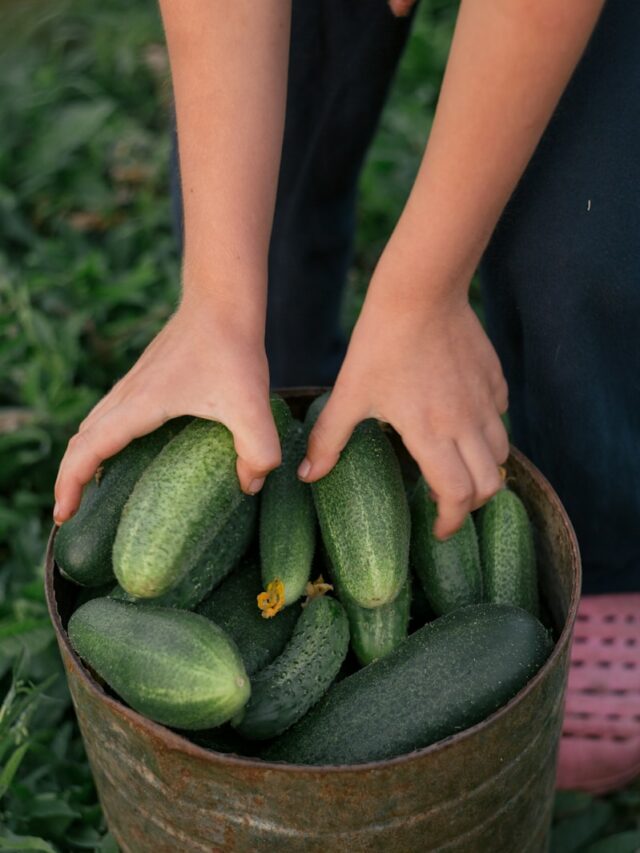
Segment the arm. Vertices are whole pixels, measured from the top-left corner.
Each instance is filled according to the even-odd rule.
[[[498,219],[541,136],[595,25],[604,0],[485,0],[463,0],[432,131],[410,198],[376,269],[344,363],[332,395],[316,425],[299,475],[313,482],[331,469],[354,427],[363,418],[375,416],[391,423],[397,429],[438,499],[437,535],[444,537],[458,529],[468,511],[481,505],[501,486],[497,466],[508,456],[508,441],[500,416],[507,408],[507,390],[498,359],[467,301],[470,280]]]
[[[238,456],[238,475],[244,491],[259,491],[266,473],[280,462],[280,449],[270,410],[268,372],[264,346],[268,246],[274,205],[283,129],[289,40],[290,4],[287,0],[234,0],[160,0],[171,61],[180,143],[180,158],[185,218],[185,249],[182,299],[178,310],[128,374],[94,408],[70,442],[60,468],[55,489],[55,519],[59,524],[71,516],[78,506],[83,488],[103,460],[115,454],[134,438],[150,432],[171,417],[190,414],[223,422],[233,433]]]

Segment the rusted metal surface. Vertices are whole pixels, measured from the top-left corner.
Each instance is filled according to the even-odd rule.
[[[46,575],[47,597],[81,730],[109,827],[125,853],[187,853],[225,851],[244,853],[266,850],[332,853],[339,850],[408,853],[427,851],[458,851],[462,853],[535,853],[546,850],[555,778],[555,765],[571,632],[576,612],[580,581],[579,556],[574,534],[559,501],[544,479],[515,448],[508,462],[508,476],[526,504],[537,531],[542,589],[558,639],[553,653],[535,678],[508,704],[479,725],[425,749],[390,760],[351,767],[303,767],[265,762],[211,752],[144,718],[105,693],[70,648],[64,628],[75,599],[75,590],[54,567],[50,541]],[[310,389],[287,393],[291,406],[301,415],[314,392]],[[375,712],[372,708],[371,726],[375,728]]]

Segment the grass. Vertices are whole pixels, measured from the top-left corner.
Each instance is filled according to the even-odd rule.
[[[128,367],[173,310],[178,292],[179,263],[172,232],[169,198],[168,72],[157,11],[153,0],[105,0],[87,3],[79,0],[0,0],[0,277],[0,698],[0,850],[89,851],[112,853],[116,848],[105,827],[77,728],[43,598],[42,561],[50,520],[52,487],[58,462],[77,421]],[[355,261],[346,293],[345,316],[352,321],[361,301],[368,276],[402,206],[428,132],[455,14],[452,0],[425,1],[363,176]],[[557,799],[553,853],[622,853],[638,849],[640,794],[635,787],[603,800],[568,793]]]

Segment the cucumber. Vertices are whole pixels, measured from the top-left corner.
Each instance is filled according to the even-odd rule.
[[[411,581],[410,633],[421,627],[426,623],[434,620],[437,617],[427,599],[422,586],[414,571],[410,571]]]
[[[302,764],[356,764],[390,758],[422,748],[479,723],[507,702],[530,680],[547,658],[552,647],[547,631],[534,616],[518,608],[494,604],[479,604],[460,609],[441,617],[412,634],[393,652],[334,685],[305,718],[260,753],[264,759]]]
[[[421,477],[418,482],[411,501],[412,532],[411,537],[411,561],[429,602],[436,615],[443,615],[457,608],[481,602],[483,593],[479,550],[476,532],[471,515],[467,515],[462,527],[452,536],[445,540],[437,540],[433,533],[433,526],[437,516],[437,504],[430,498],[425,480]]]
[[[278,579],[284,585],[284,606],[290,605],[302,596],[309,581],[315,546],[315,513],[310,486],[298,478],[297,469],[305,454],[307,437],[305,429],[300,422],[294,421],[290,425],[282,442],[282,465],[268,475],[262,493],[260,512],[260,552],[262,572],[262,581],[265,587]]]
[[[230,431],[221,423],[200,419],[195,419],[170,441],[146,469],[136,484],[123,510],[113,549],[114,572],[121,587],[133,596],[140,598],[157,598],[176,586],[202,557],[208,544],[224,526],[243,499],[236,472],[236,453]]]
[[[312,484],[312,491],[323,540],[342,596],[347,596],[361,607],[372,608],[387,604],[397,596],[408,574],[408,563],[410,528],[409,509],[399,464],[389,441],[376,420],[367,420],[357,426],[334,468],[323,478]],[[307,424],[318,412],[318,405],[310,407]]]
[[[248,548],[256,529],[258,502],[256,497],[244,496],[224,526],[208,545],[203,555],[182,580],[172,589],[158,598],[136,598],[128,593],[118,585],[110,594],[115,599],[157,606],[191,610],[215,588],[232,570],[238,563]]]
[[[255,602],[261,590],[260,568],[257,563],[246,558],[222,583],[218,588],[197,607],[197,612],[213,621],[227,633],[236,643],[243,659],[246,670],[250,676],[272,662],[284,649],[291,636],[301,610],[299,606],[289,607],[271,619],[263,619]]]
[[[250,696],[250,683],[237,648],[223,631],[204,617],[187,611],[162,608],[141,608],[129,603],[103,598],[87,602],[71,616],[67,631],[73,648],[98,675],[135,710],[157,722],[187,730],[212,728],[225,722],[240,711]]]
[[[271,394],[270,399],[270,406],[276,427],[281,440],[287,433],[294,420],[290,408],[283,398],[276,394]]]
[[[479,525],[481,556],[484,576],[485,596],[488,601],[519,606],[537,616],[539,612],[539,594],[533,533],[526,509],[518,496],[508,488],[502,488],[480,511]]]
[[[99,473],[85,488],[80,506],[76,514],[57,531],[54,544],[54,558],[63,575],[72,581],[83,586],[99,586],[113,580],[112,549],[122,510],[138,479],[151,461],[171,438],[192,419],[178,418],[169,421],[154,432],[135,440],[113,457],[104,461]]]
[[[324,694],[338,673],[347,653],[349,640],[348,619],[340,602],[325,595],[309,600],[297,623],[290,641],[283,652],[275,661],[251,679],[252,697],[244,709],[232,720],[232,724],[241,735],[251,740],[263,740],[279,735],[299,720]]]
[[[391,653],[407,637],[411,597],[411,580],[408,576],[397,597],[391,603],[375,608],[363,608],[346,598],[341,599],[348,617],[351,637],[351,645],[360,663],[364,666]]]

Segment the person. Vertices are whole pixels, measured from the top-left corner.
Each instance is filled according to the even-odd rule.
[[[432,129],[408,200],[375,269],[348,348],[337,331],[340,291],[349,265],[358,173],[410,27],[410,18],[393,17],[384,0],[292,0],[234,0],[160,0],[174,84],[184,222],[182,297],[175,314],[130,370],[89,414],[67,446],[56,483],[54,519],[61,524],[75,512],[83,488],[102,460],[171,417],[188,414],[221,421],[234,433],[239,481],[244,491],[256,494],[281,455],[268,401],[270,380],[277,385],[333,383],[330,398],[312,433],[298,476],[311,483],[331,470],[357,422],[372,416],[394,425],[439,502],[435,533],[444,539],[500,488],[499,467],[509,452],[502,416],[508,408],[514,442],[544,471],[558,491],[576,527],[584,562],[584,583],[560,756],[560,785],[606,791],[640,773],[640,691],[637,637],[640,488],[637,331],[640,314],[640,157],[640,69],[636,48],[640,8],[633,0],[485,0],[462,0]],[[468,287],[480,266],[488,335],[469,306]],[[411,2],[391,0],[392,12],[407,14]]]

